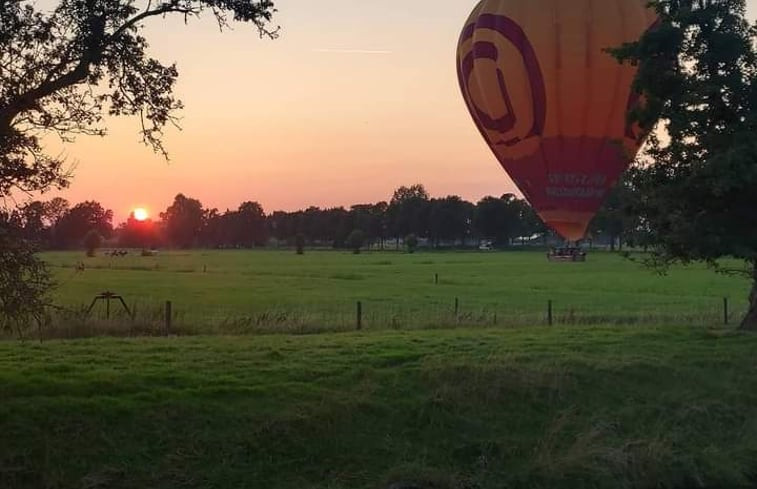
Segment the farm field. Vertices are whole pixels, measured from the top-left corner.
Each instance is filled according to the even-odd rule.
[[[189,488],[358,489],[416,488],[425,489],[725,487],[754,487],[757,481],[757,337],[701,327],[572,327],[497,329],[487,328],[296,335],[0,342],[0,487],[11,489],[67,488]]]
[[[744,310],[749,284],[739,277],[720,275],[703,266],[679,267],[662,277],[620,256],[601,252],[591,253],[587,264],[551,264],[541,252],[420,252],[412,255],[394,252],[371,252],[358,255],[333,251],[309,252],[300,257],[289,251],[177,251],[144,258],[133,252],[128,256],[86,258],[79,252],[44,254],[44,258],[51,264],[60,285],[55,301],[69,309],[79,310],[88,305],[96,294],[105,290],[120,293],[136,311],[138,321],[158,325],[165,300],[172,300],[177,330],[198,333],[242,333],[251,332],[343,330],[355,327],[356,301],[362,301],[364,328],[408,328],[453,325],[531,325],[544,323],[548,301],[553,301],[556,323],[649,323],[702,324],[723,321],[723,297],[728,297],[734,318]],[[92,317],[102,319],[104,307],[101,303],[95,309]],[[83,262],[85,271],[75,270],[78,262]],[[459,305],[455,315],[455,298]]]

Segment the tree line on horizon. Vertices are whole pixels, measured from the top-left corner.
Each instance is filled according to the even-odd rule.
[[[158,219],[137,220],[132,214],[118,226],[113,226],[113,212],[97,201],[85,201],[72,206],[67,200],[58,197],[48,201],[32,201],[17,209],[0,213],[0,222],[16,229],[26,239],[37,243],[40,249],[61,250],[88,248],[101,243],[120,248],[257,248],[271,245],[358,248],[365,246],[388,247],[421,240],[431,247],[476,246],[483,240],[502,248],[533,241],[542,244],[555,236],[542,222],[525,200],[508,193],[500,197],[486,196],[475,204],[455,195],[433,199],[422,184],[396,189],[389,201],[323,209],[316,207],[290,212],[278,211],[267,214],[258,202],[246,201],[235,210],[222,211],[204,207],[199,200],[179,193],[169,207],[159,214]],[[628,240],[633,223],[628,214],[628,186],[621,185],[598,216],[590,236],[614,246]]]

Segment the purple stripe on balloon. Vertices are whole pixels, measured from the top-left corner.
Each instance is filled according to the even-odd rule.
[[[493,118],[486,112],[482,110],[471,100],[470,107],[478,121],[482,125],[487,129],[505,134],[513,129],[516,123],[516,119],[512,102],[506,84],[503,73],[497,68],[497,74],[498,88],[506,106],[507,113],[501,118]],[[462,64],[464,72],[472,73],[473,70],[474,60],[479,59],[498,60],[499,52],[494,44],[486,42],[476,42],[473,47],[473,51],[467,55]]]
[[[473,23],[468,25],[464,28],[462,35],[462,41],[468,40],[472,37],[474,33],[476,28],[476,25],[477,24]]]
[[[499,53],[497,47],[493,43],[487,42],[476,42],[473,46],[473,54],[475,59],[487,59],[496,61],[499,57]]]
[[[518,50],[522,57],[528,75],[532,96],[534,123],[526,138],[543,134],[546,118],[546,91],[544,79],[535,51],[522,28],[511,19],[505,16],[489,14],[484,14],[479,17],[476,22],[466,26],[461,37],[463,42],[473,37],[477,29],[487,29],[496,31],[511,42]],[[475,43],[473,52],[463,59],[461,84],[469,92],[469,80],[474,68],[474,61],[481,58],[498,60],[499,56],[496,46],[490,43]],[[500,123],[492,123],[490,128],[491,117],[487,116],[480,121],[486,128],[491,130],[502,131],[504,126]],[[504,79],[498,69],[500,89],[505,100],[510,101]],[[511,110],[512,126],[505,130],[511,130],[515,123],[515,115]],[[476,108],[477,113],[482,112]]]

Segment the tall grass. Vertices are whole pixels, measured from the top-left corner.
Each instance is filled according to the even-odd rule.
[[[131,315],[122,309],[120,304],[114,301],[111,305],[110,315],[106,317],[105,306],[99,302],[90,314],[84,307],[71,310],[56,310],[44,327],[25,332],[26,337],[45,340],[111,336],[116,337],[137,337],[216,335],[297,334],[312,334],[354,331],[358,327],[356,303],[345,303],[340,307],[329,306],[322,309],[285,307],[256,311],[246,314],[225,310],[199,315],[192,310],[183,309],[180,304],[172,304],[171,327],[167,327],[165,304],[134,303],[130,308]],[[415,304],[411,307],[393,306],[388,303],[368,303],[362,304],[361,329],[375,331],[468,328],[521,328],[548,324],[547,306],[542,312],[519,312],[490,306],[470,310],[460,307],[456,315],[454,305],[434,303],[426,305]],[[554,305],[552,326],[565,326],[616,325],[621,326],[670,324],[685,326],[719,325],[724,323],[723,311],[714,306],[696,308],[687,313],[649,310],[631,313],[584,312],[574,308],[565,308]],[[742,313],[741,309],[729,311],[734,321]]]

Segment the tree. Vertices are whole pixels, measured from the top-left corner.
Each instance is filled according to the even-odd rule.
[[[98,248],[102,246],[103,238],[97,231],[93,229],[88,232],[85,236],[83,242],[88,257],[94,257]]]
[[[47,229],[45,224],[46,218],[46,207],[44,203],[40,201],[31,201],[19,208],[24,220],[23,235],[24,239],[40,244],[47,240]]]
[[[165,154],[162,143],[163,127],[176,121],[176,113],[183,105],[172,94],[178,75],[175,65],[166,65],[146,55],[147,41],[143,36],[145,21],[174,16],[189,19],[207,12],[214,16],[222,28],[227,25],[227,19],[254,24],[262,36],[275,37],[277,32],[267,27],[275,8],[271,0],[164,0],[145,2],[122,0],[61,0],[51,8],[24,0],[0,1],[0,95],[0,196],[8,195],[11,190],[36,191],[67,184],[68,176],[61,158],[46,155],[40,141],[40,134],[53,132],[68,142],[80,134],[103,135],[102,116],[105,111],[111,115],[137,115],[141,121],[140,132],[144,143]]]
[[[430,199],[429,195],[424,186],[420,184],[416,184],[409,187],[399,187],[395,192],[387,210],[394,235],[399,243],[399,237],[412,233],[423,236],[427,235],[427,222]]]
[[[617,245],[621,251],[625,241],[633,241],[640,224],[637,212],[637,204],[638,194],[637,190],[628,179],[622,179],[610,192],[602,207],[593,220],[590,226],[591,233],[595,236],[607,236],[610,241],[611,251],[615,251]]]
[[[304,254],[305,241],[305,236],[301,233],[297,233],[295,239],[296,252],[299,256]]]
[[[53,228],[57,222],[67,213],[70,208],[69,202],[65,199],[60,197],[56,197],[44,204],[45,208],[46,225]]]
[[[159,244],[160,240],[158,227],[152,219],[137,220],[132,212],[124,223],[119,226],[116,232],[119,246],[127,248],[140,248],[145,249],[154,247]]]
[[[202,203],[198,200],[187,197],[180,193],[176,196],[172,205],[167,208],[165,212],[159,214],[163,223],[167,239],[175,246],[181,248],[189,248],[198,240],[206,220],[206,212],[203,208]]]
[[[257,246],[265,246],[268,239],[268,230],[265,214],[261,205],[256,202],[243,202],[236,212],[227,210],[222,216],[216,209],[205,212],[205,222],[201,242],[215,246],[224,246],[250,248]]]
[[[350,249],[352,249],[354,254],[360,254],[361,250],[365,243],[365,233],[359,229],[354,229],[349,235],[347,239],[347,243]]]
[[[485,238],[496,241],[500,245],[509,246],[513,238],[521,234],[524,228],[522,221],[522,203],[513,194],[505,194],[501,198],[491,197],[486,197],[479,201],[474,212],[474,226],[476,231]]]
[[[36,248],[19,236],[20,228],[13,225],[7,213],[0,215],[0,232],[0,330],[16,330],[19,334],[34,322],[41,328],[45,319],[45,310],[50,301],[49,292],[53,285],[53,281],[43,262],[35,256]]]
[[[430,210],[428,220],[428,228],[429,236],[433,241],[435,246],[439,246],[440,241],[450,241],[452,242],[460,240],[464,246],[466,237],[470,234],[472,220],[474,212],[474,206],[457,196],[450,196],[440,199],[435,199],[430,202]]]
[[[658,27],[648,32],[638,41],[612,51],[622,61],[638,64],[640,69],[634,86],[646,102],[630,115],[642,129],[651,130],[657,125],[663,136],[651,131],[650,149],[632,174],[632,181],[642,195],[637,210],[648,233],[648,239],[653,251],[649,264],[664,269],[672,263],[702,261],[715,265],[724,257],[735,257],[745,261],[753,284],[749,310],[742,323],[742,329],[757,329],[757,191],[757,53],[755,49],[757,30],[745,19],[745,0],[659,0],[654,3],[661,20]]]
[[[416,250],[418,246],[418,237],[414,234],[408,234],[410,235],[406,236],[404,241],[408,251],[408,253],[413,254]]]
[[[518,200],[517,205],[519,212],[519,222],[521,227],[519,233],[521,237],[528,238],[541,235],[543,240],[546,245],[549,235],[554,233],[546,225],[531,206],[524,200]]]
[[[298,232],[298,228],[299,216],[295,213],[291,213],[280,211],[275,211],[267,218],[267,224],[271,235],[279,242],[288,242],[292,243]]]
[[[366,234],[366,239],[372,242],[379,241],[382,246],[385,236],[385,214],[387,206],[386,202],[381,202],[377,204],[368,204],[354,205],[350,208],[351,222],[351,228],[364,230]]]
[[[266,218],[265,213],[261,205],[257,202],[246,202],[240,205],[236,215],[235,224],[238,230],[239,240],[244,247],[250,248],[254,246],[264,246],[268,238],[268,234],[266,226]]]
[[[112,233],[112,223],[113,211],[104,209],[101,204],[95,201],[86,201],[73,207],[62,217],[58,221],[54,229],[54,243],[55,247],[65,249],[76,248],[82,245],[85,235],[89,232],[93,230],[108,239]]]

